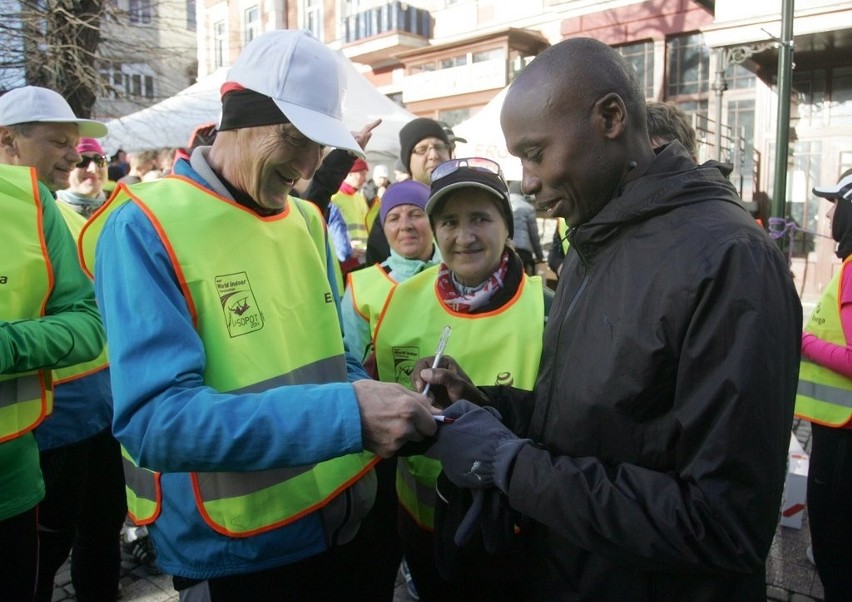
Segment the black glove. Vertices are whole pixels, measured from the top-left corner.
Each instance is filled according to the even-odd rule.
[[[532,442],[528,439],[520,439],[501,423],[496,410],[477,406],[465,400],[459,400],[445,410],[444,415],[455,420],[449,424],[443,424],[438,428],[437,441],[428,454],[439,459],[448,478],[457,486],[474,489],[486,489],[494,487],[507,494],[509,474],[515,459],[523,446]]]

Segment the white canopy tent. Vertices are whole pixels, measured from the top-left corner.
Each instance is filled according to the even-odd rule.
[[[101,143],[110,155],[120,148],[129,152],[167,147],[184,147],[194,129],[203,123],[218,122],[221,108],[220,97],[220,88],[227,76],[227,68],[221,68],[202,80],[173,96],[150,107],[120,118],[108,121],[109,134]],[[386,97],[358,72],[350,61],[338,52],[337,57],[344,64],[348,85],[342,108],[344,121],[350,130],[357,131],[376,119],[381,117],[382,123],[374,131],[367,147],[368,161],[372,164],[380,162],[391,167],[399,155],[398,130],[415,116]]]
[[[457,142],[455,153],[455,157],[471,157],[475,156],[489,158],[499,163],[507,180],[520,180],[522,176],[521,160],[509,154],[500,124],[500,114],[508,87],[501,91],[478,112],[470,118],[453,127],[454,134],[467,140],[467,143]]]

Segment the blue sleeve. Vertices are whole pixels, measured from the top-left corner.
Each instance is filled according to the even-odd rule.
[[[366,355],[365,351],[371,341],[369,322],[356,310],[352,297],[351,288],[347,287],[341,303],[341,312],[343,327],[344,340],[348,348],[355,356],[363,359]]]
[[[284,386],[258,393],[235,394],[221,393],[203,384],[202,377],[206,357],[166,251],[149,221],[137,206],[130,202],[110,216],[99,239],[96,252],[97,269],[95,286],[109,340],[114,402],[113,430],[116,436],[142,466],[165,472],[208,471],[246,471],[307,464],[362,450],[359,407],[352,386],[347,383]]]
[[[351,242],[345,222],[341,213],[337,206],[332,203],[329,207],[328,229],[337,257],[338,261],[345,261],[352,253]]]
[[[344,349],[347,368],[348,382],[352,383],[358,380],[366,379],[370,379],[361,362],[350,350],[349,345],[344,337]],[[342,333],[344,333],[343,320],[341,313],[341,302],[340,295],[338,290],[337,281],[332,262],[336,261],[328,244],[326,245],[327,275],[337,309]]]

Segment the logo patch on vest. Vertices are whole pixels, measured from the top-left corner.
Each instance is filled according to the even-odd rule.
[[[246,272],[240,272],[216,277],[216,285],[223,311],[227,328],[232,338],[259,330],[264,326],[263,318],[253,293]]]
[[[403,346],[399,347],[392,347],[392,353],[394,365],[394,379],[397,383],[402,384],[407,387],[410,386],[410,377],[416,362],[420,355],[419,347],[415,346]]]

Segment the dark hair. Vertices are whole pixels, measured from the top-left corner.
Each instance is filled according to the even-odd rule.
[[[687,115],[675,104],[671,102],[660,102],[655,101],[647,103],[646,109],[649,140],[658,139],[665,142],[676,140],[681,143],[692,156],[697,156],[697,150],[696,133]]]

